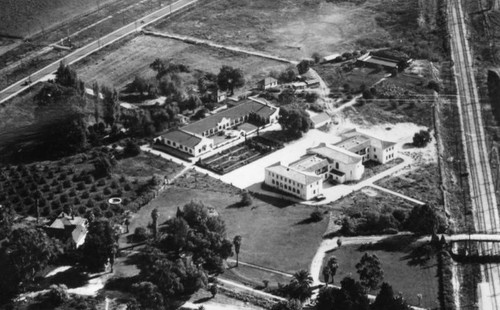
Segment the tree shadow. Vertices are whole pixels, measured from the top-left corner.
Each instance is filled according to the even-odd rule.
[[[198,304],[203,303],[212,299],[214,297],[203,297],[205,298],[201,298],[193,302],[194,304]]]
[[[226,207],[226,209],[238,209],[246,207],[245,205],[240,202],[235,202],[237,203],[234,203]]]
[[[132,285],[141,281],[141,279],[139,275],[135,275],[137,276],[127,277],[113,278],[108,280],[105,285],[103,289],[109,290],[125,292],[130,292],[132,288]]]
[[[70,288],[75,288],[80,287],[86,284],[89,279],[87,275],[77,268],[71,268],[63,272],[60,272],[49,278],[49,284],[63,284]]]
[[[400,252],[407,253],[413,250],[414,246],[413,243],[418,240],[418,236],[411,234],[406,234],[404,235],[396,235],[385,238],[374,243],[363,244],[358,247],[358,251],[379,251],[396,252]]]
[[[316,223],[320,221],[316,221],[310,217],[308,218],[307,218],[296,223],[293,225],[304,225],[314,223]]]

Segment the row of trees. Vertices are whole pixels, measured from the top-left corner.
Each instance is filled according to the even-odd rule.
[[[409,213],[407,210],[398,208],[391,212],[382,214],[375,210],[366,211],[360,214],[355,214],[345,217],[342,222],[341,233],[348,236],[395,232],[404,230],[413,232],[417,234],[422,234],[443,233],[447,227],[447,221],[443,214],[439,213],[436,207],[428,204],[424,205],[416,205]]]

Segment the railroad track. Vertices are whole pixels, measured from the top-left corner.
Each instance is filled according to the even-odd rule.
[[[469,173],[468,178],[470,186],[470,193],[475,230],[493,234],[500,234],[500,222],[493,180],[489,164],[488,149],[484,137],[484,132],[481,114],[481,108],[474,75],[473,64],[467,37],[467,27],[465,23],[461,0],[448,0],[448,26],[450,33],[450,40],[451,52],[454,63],[454,70],[458,94],[457,99],[462,129],[461,133],[464,146],[466,165]],[[500,309],[500,264],[487,264],[481,266],[482,281],[488,283],[489,292],[479,296],[481,304],[491,305],[492,309]],[[499,253],[499,245],[486,242],[480,244],[479,249],[481,254]]]

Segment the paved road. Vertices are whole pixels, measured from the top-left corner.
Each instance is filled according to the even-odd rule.
[[[466,165],[469,173],[468,179],[470,187],[470,193],[474,218],[474,224],[477,231],[496,233],[500,233],[500,223],[496,199],[488,157],[488,149],[486,144],[482,121],[481,108],[475,80],[472,57],[470,52],[471,48],[467,39],[468,35],[461,0],[448,0],[448,28],[450,32],[450,43],[458,94],[457,98],[460,117],[462,125],[462,140],[464,144]],[[500,309],[500,266],[496,264],[481,265],[483,283],[480,287],[478,300],[481,309]],[[499,245],[495,244],[481,243],[480,251],[487,252],[493,250],[498,251]]]
[[[61,60],[67,64],[71,64],[108,45],[130,34],[140,30],[145,26],[154,22],[186,7],[198,1],[199,0],[180,0],[150,14],[111,33],[83,47],[76,50],[72,53],[57,61],[32,74],[31,79],[32,83],[36,82],[48,75],[56,71]],[[0,103],[1,103],[13,97],[27,88],[28,87],[22,85],[27,79],[23,79],[6,88],[0,92]]]

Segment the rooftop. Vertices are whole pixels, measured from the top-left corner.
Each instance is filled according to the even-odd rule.
[[[282,165],[278,162],[276,164],[266,168],[266,170],[273,172],[277,174],[288,178],[300,184],[308,185],[323,179],[319,176],[318,176],[305,172],[297,170],[291,167],[287,167]]]
[[[277,81],[275,78],[271,77],[267,77],[260,81],[261,84],[268,85],[274,83],[278,82]]]
[[[379,147],[380,148],[385,149],[392,146],[396,144],[395,142],[390,141],[386,141],[364,133],[359,132],[355,129],[353,129],[343,133],[342,136],[345,140],[341,141],[342,142],[335,144],[338,146],[346,141],[348,141],[352,139],[352,138],[363,139],[367,139],[370,141],[370,145],[375,147]]]
[[[302,158],[297,161],[290,164],[290,167],[302,171],[310,172],[314,172],[319,169],[324,168],[322,167],[328,166],[328,160],[320,158],[314,155],[310,156],[307,156]]]
[[[398,62],[394,60],[384,58],[376,56],[371,55],[367,54],[369,55],[364,55],[358,58],[359,61],[361,61],[375,64],[393,68],[397,68],[398,66]]]
[[[274,108],[252,100],[245,100],[240,104],[234,107],[228,109],[216,114],[207,117],[201,120],[183,127],[182,126],[182,130],[188,132],[201,135],[204,132],[216,127],[219,122],[224,118],[233,120],[238,118],[249,114],[254,113],[263,118],[269,117],[277,110]]]
[[[319,124],[324,122],[330,120],[330,116],[327,114],[323,112],[318,114],[317,114],[311,117],[311,121],[315,124]]]
[[[180,144],[186,146],[190,148],[193,148],[200,143],[202,139],[199,137],[190,133],[186,132],[182,130],[174,130],[162,135],[163,138]]]
[[[357,163],[362,161],[362,157],[358,155],[348,151],[342,148],[332,145],[326,145],[325,143],[321,143],[319,146],[312,148],[308,149],[307,152],[309,154],[316,154],[322,157],[332,160],[341,162],[345,164],[352,164]]]
[[[355,153],[370,146],[370,140],[368,137],[361,135],[356,135],[358,136],[353,136],[335,144],[335,146],[345,149],[351,152]]]

